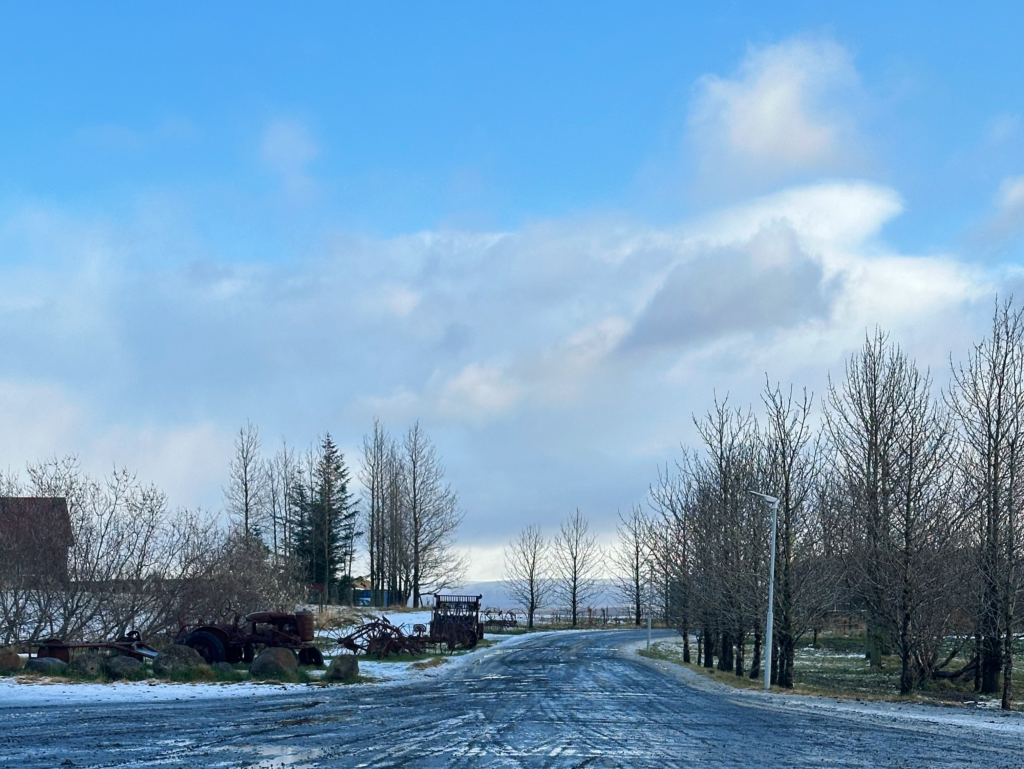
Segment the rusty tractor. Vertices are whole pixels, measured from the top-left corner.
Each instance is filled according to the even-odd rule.
[[[312,643],[315,636],[315,625],[313,612],[301,611],[296,613],[274,612],[255,612],[242,617],[236,614],[233,623],[186,625],[181,626],[175,643],[190,646],[198,652],[208,664],[220,662],[251,662],[259,649],[266,647],[290,648],[296,655],[301,665],[323,666],[323,658],[319,649]]]

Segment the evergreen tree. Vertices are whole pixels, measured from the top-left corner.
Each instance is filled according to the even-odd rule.
[[[356,540],[360,533],[356,530],[357,513],[350,490],[350,476],[342,455],[328,432],[318,448],[316,464],[311,468],[312,477],[295,483],[292,498],[297,525],[294,530],[294,552],[302,575],[310,584],[322,586],[324,600],[329,600],[332,591],[339,595],[351,585],[351,572]]]

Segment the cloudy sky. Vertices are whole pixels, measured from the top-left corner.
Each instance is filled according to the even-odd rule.
[[[719,4],[645,3],[303,4],[300,11],[277,4],[22,4],[7,9],[0,30],[0,467],[73,452],[95,473],[125,464],[168,491],[172,504],[219,508],[234,431],[250,418],[270,445],[284,437],[300,447],[329,429],[357,464],[357,448],[375,415],[397,432],[418,418],[438,446],[467,513],[461,539],[474,555],[472,577],[498,576],[500,546],[525,523],[553,524],[578,505],[604,533],[613,530],[616,511],[642,499],[656,469],[694,439],[691,416],[727,392],[735,404],[755,403],[766,378],[820,392],[866,332],[879,323],[942,383],[948,368],[982,333],[996,295],[1024,294],[1024,58],[1022,13],[995,4],[970,15],[931,4]]]

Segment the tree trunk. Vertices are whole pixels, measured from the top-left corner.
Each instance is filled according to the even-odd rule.
[[[750,673],[750,677],[753,681],[760,677],[761,673],[760,669],[761,665],[761,652],[762,636],[759,629],[755,629],[754,634],[752,661]]]
[[[735,647],[736,648],[734,672],[737,677],[743,677],[744,673],[745,633],[741,630],[737,635]]]
[[[982,641],[982,668],[981,693],[992,694],[1000,691],[1000,677],[1003,665],[1001,639],[997,636],[986,636]]]
[[[771,659],[770,682],[773,686],[778,684],[779,658],[779,652],[777,640],[777,636],[773,632],[772,651]]]
[[[1001,704],[1002,710],[1012,710],[1013,683],[1012,679],[1013,667],[1013,637],[1012,628],[1013,624],[1012,607],[1012,602],[1011,607],[1007,609],[1005,618],[1006,622],[1005,636],[1003,644],[1003,682]],[[1013,601],[1009,597],[1008,602]]]
[[[721,651],[719,659],[719,670],[723,672],[731,671],[733,667],[733,646],[731,634],[724,630],[721,634]]]
[[[976,631],[974,639],[974,655],[975,659],[974,676],[974,692],[979,693],[982,687],[982,642],[980,632]]]
[[[907,695],[912,692],[915,684],[914,676],[911,666],[910,617],[905,605],[901,627],[900,648],[901,662],[900,695]]]

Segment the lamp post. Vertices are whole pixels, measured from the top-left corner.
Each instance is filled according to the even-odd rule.
[[[747,493],[760,497],[771,504],[772,514],[770,564],[768,603],[766,625],[765,651],[764,686],[765,691],[770,691],[770,681],[772,657],[773,623],[774,584],[776,550],[776,539],[777,517],[779,498],[751,490]]]

